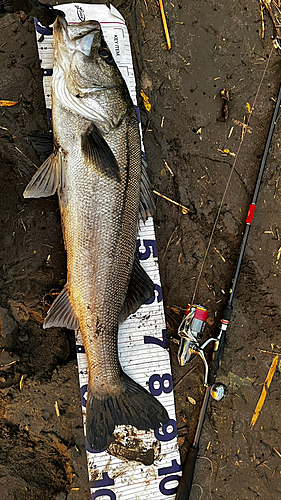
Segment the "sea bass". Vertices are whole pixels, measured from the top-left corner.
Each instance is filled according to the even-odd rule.
[[[55,50],[52,89],[53,151],[34,176],[24,192],[24,197],[43,197],[58,193],[65,246],[67,254],[67,284],[50,308],[43,328],[54,326],[81,330],[89,368],[86,416],[86,436],[91,449],[100,450],[106,447],[116,425],[132,425],[142,430],[156,429],[169,421],[168,414],[160,402],[123,372],[118,358],[117,339],[119,322],[134,312],[153,295],[153,282],[140,265],[136,252],[136,241],[140,212],[144,218],[152,213],[154,206],[145,169],[142,164],[139,128],[136,113],[125,83],[104,40],[99,23],[93,20],[68,25],[64,17],[59,15],[53,28]]]

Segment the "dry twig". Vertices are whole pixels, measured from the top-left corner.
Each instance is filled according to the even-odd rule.
[[[264,404],[266,396],[274,375],[277,365],[278,360],[278,356],[277,354],[272,362],[263,386],[261,394],[257,404],[250,424],[252,428],[255,424],[258,418]]]
[[[165,35],[167,44],[168,51],[169,50],[171,49],[171,43],[168,28],[163,4],[162,0],[159,0],[159,4],[162,21]]]
[[[170,244],[172,240],[174,233],[177,231],[178,227],[176,226],[173,231],[169,239],[164,253],[162,259],[163,262],[164,260],[164,259],[168,250]]]
[[[184,374],[174,386],[174,390],[177,386],[178,387],[179,384],[190,374],[195,370],[198,365],[198,362],[194,367],[189,370],[186,374]]]
[[[158,192],[154,190],[153,189],[153,193],[172,203],[178,206],[182,209],[182,213],[185,214],[188,212],[192,212],[191,211],[190,209],[175,201]]]
[[[264,39],[265,30],[265,26],[264,19],[263,10],[264,8],[262,4],[262,0],[259,0],[260,9],[261,21],[261,38]]]

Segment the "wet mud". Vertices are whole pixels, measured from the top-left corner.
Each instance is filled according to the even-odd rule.
[[[167,50],[157,2],[142,0],[138,2],[114,2],[125,17],[130,31],[149,174],[154,190],[188,209],[184,209],[156,195],[155,227],[175,393],[179,441],[183,460],[192,441],[203,397],[203,365],[197,357],[182,369],[177,362],[177,330],[187,304],[191,301],[217,213],[243,132],[267,62],[268,66],[256,102],[248,130],[239,154],[196,292],[195,302],[206,305],[210,313],[204,338],[215,333],[230,284],[237,253],[281,78],[281,57],[276,49],[271,54],[274,32],[270,17],[264,11],[265,33],[262,40],[260,6],[258,0],[233,2],[205,1],[186,2],[174,0],[165,3],[172,46],[171,52]],[[57,199],[23,200],[23,191],[40,162],[26,135],[38,130],[47,131],[41,74],[32,19],[17,13],[0,18],[0,99],[20,101],[16,106],[0,108],[0,242],[0,318],[1,322],[0,385],[0,500],[89,500],[89,494],[74,338],[73,332],[62,329],[41,329],[50,304],[65,283],[66,265]],[[276,500],[281,498],[280,377],[280,361],[256,425],[251,429],[250,422],[264,382],[275,353],[281,353],[280,327],[281,249],[281,124],[278,118],[234,302],[234,308],[218,379],[228,386],[228,397],[221,402],[211,401],[202,434],[191,499],[210,499],[210,489],[213,500]],[[149,98],[151,110],[147,111],[140,96],[141,88]]]

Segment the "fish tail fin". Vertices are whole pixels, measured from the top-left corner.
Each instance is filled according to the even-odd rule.
[[[168,423],[169,419],[168,413],[161,403],[152,395],[124,373],[121,375],[121,387],[117,394],[112,394],[108,393],[101,397],[89,383],[88,389],[86,419],[86,435],[87,441],[91,449],[100,450],[106,448],[109,439],[112,435],[116,425],[132,425],[141,430],[156,430],[162,425]]]

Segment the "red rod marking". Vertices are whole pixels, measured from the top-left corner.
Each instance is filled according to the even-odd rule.
[[[250,204],[246,220],[246,224],[251,224],[253,219],[254,214],[256,206],[255,204]]]

